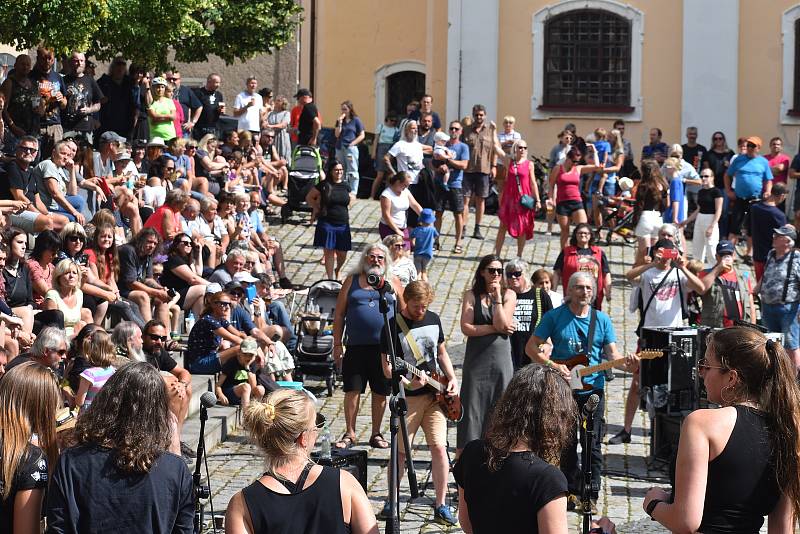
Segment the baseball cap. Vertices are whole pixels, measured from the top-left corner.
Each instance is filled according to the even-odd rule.
[[[734,244],[728,240],[721,240],[718,244],[716,248],[716,254],[721,256],[723,255],[734,254],[735,250]]]
[[[240,350],[242,353],[254,355],[258,353],[258,347],[257,343],[255,339],[251,337],[246,337],[242,342],[240,346]]]
[[[206,294],[210,295],[218,293],[222,291],[222,286],[218,283],[211,283],[206,286]]]
[[[434,137],[435,141],[442,141],[446,142],[450,140],[450,136],[447,134],[443,132],[440,131],[435,133]]]
[[[125,143],[127,139],[119,135],[113,131],[105,131],[100,137],[101,143],[112,143],[110,142]]]
[[[230,281],[232,282],[228,282],[224,287],[225,292],[231,292],[237,290],[242,290],[243,288],[241,284],[239,282],[235,281]]]
[[[672,249],[676,248],[675,243],[668,239],[659,239],[653,246],[653,250],[658,250],[659,248],[668,249]]]
[[[793,240],[797,240],[797,234],[796,230],[794,226],[790,224],[786,224],[778,228],[773,231],[773,234],[777,235],[786,236]]]
[[[746,142],[754,144],[758,147],[756,148],[761,148],[763,143],[762,139],[760,137],[756,136],[751,136],[746,138]]]
[[[308,97],[312,96],[312,95],[309,89],[305,88],[300,88],[294,96],[295,99],[302,97]]]
[[[235,274],[233,278],[236,282],[255,283],[259,281],[259,280],[247,271],[243,271]]]
[[[131,154],[126,151],[125,151],[118,153],[114,160],[115,161],[120,161],[131,160]]]

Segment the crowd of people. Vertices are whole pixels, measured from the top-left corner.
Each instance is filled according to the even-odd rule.
[[[790,180],[800,177],[800,156],[790,161],[776,137],[763,157],[760,137],[744,137],[729,151],[723,132],[714,132],[710,150],[697,143],[697,128],[686,130],[687,144],[667,145],[656,127],[636,162],[623,120],[580,137],[572,123],[564,127],[544,166],[531,156],[510,115],[498,127],[479,103],[468,117],[444,123],[428,94],[376,125],[371,196],[379,221],[376,239],[361,248],[350,272],[342,272],[353,247],[349,215],[364,177],[359,148],[367,133],[352,101],[342,101],[333,129],[335,145],[315,184],[306,193],[325,277],[343,282],[332,318],[332,359],[343,375],[345,431],[334,447],[357,446],[356,423],[362,394],[371,389],[369,446],[383,450],[391,445],[382,432],[395,355],[425,373],[404,376],[410,439],[422,428],[431,456],[435,521],[473,532],[504,531],[567,532],[566,510],[582,510],[583,467],[577,455],[578,415],[593,394],[604,412],[605,373],[584,376],[581,389],[570,388],[568,360],[583,354],[591,366],[610,359],[618,369],[638,373],[638,356],[619,352],[614,324],[602,308],[616,290],[599,233],[612,209],[629,205],[638,251],[625,276],[633,288],[629,310],[640,313],[640,327],[680,326],[684,321],[716,328],[699,368],[710,400],[723,408],[697,411],[686,419],[678,453],[674,494],[652,489],[645,500],[645,512],[672,530],[754,532],[769,515],[771,532],[790,532],[800,507],[800,393],[795,379],[800,362],[800,261],[796,249],[795,206],[785,206]],[[98,81],[84,54],[76,51],[56,70],[54,51],[40,46],[34,59],[22,53],[0,88],[2,167],[0,171],[0,402],[7,408],[0,413],[0,523],[4,532],[36,532],[44,513],[48,532],[121,531],[190,532],[194,505],[188,467],[195,452],[179,438],[189,412],[192,374],[215,375],[214,393],[221,404],[242,406],[245,425],[265,455],[267,471],[232,499],[227,510],[227,532],[265,532],[292,526],[308,532],[377,532],[377,520],[363,490],[351,475],[309,461],[324,419],[306,394],[278,386],[295,375],[296,330],[282,297],[294,290],[285,260],[291,252],[270,233],[267,218],[287,202],[293,146],[318,146],[323,122],[309,89],[297,90],[295,107],[250,76],[228,108],[218,74],[210,74],[203,87],[187,88],[178,71],[152,72],[117,57]],[[473,213],[471,240],[484,240],[485,214],[495,199],[499,224],[494,253],[478,259],[470,288],[463,294],[459,324],[467,343],[460,384],[448,353],[442,320],[429,308],[437,293],[428,276],[445,247],[457,259],[469,247],[466,229]],[[457,513],[446,503],[449,471],[446,413],[429,384],[434,374],[448,398],[460,393],[464,415],[458,422],[454,476],[460,492]],[[532,265],[523,258],[536,229],[549,235],[557,222],[562,250],[553,265]],[[637,373],[626,398],[625,425],[608,443],[629,443],[640,396]],[[596,417],[589,494],[593,512],[600,488],[602,417]],[[784,336],[778,344],[744,323],[757,323]],[[441,234],[446,211],[453,215],[454,236]],[[515,241],[515,258],[504,260],[507,235]],[[378,308],[384,294],[390,307],[387,326]],[[611,533],[615,526],[603,518],[597,527]]]

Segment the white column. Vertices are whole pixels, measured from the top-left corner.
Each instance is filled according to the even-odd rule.
[[[685,129],[689,126],[696,126],[699,130],[699,143],[707,145],[713,131],[719,130],[724,132],[729,143],[736,139],[738,122],[738,59],[739,37],[739,0],[684,0],[683,9],[682,96],[681,139],[685,142]]]
[[[499,30],[499,0],[448,0],[448,22],[447,115],[447,120],[452,120],[471,113],[472,105],[480,103],[486,107],[488,119],[496,120],[497,106]]]

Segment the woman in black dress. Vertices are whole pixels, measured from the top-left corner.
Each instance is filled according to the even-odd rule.
[[[160,277],[160,281],[163,286],[175,290],[179,295],[178,305],[185,311],[193,310],[195,317],[199,317],[203,307],[203,298],[208,281],[202,277],[202,261],[201,257],[202,243],[195,243],[193,238],[184,233],[178,233],[168,249],[168,258],[163,267],[163,271]]]
[[[330,279],[338,279],[340,271],[346,260],[347,254],[352,248],[348,209],[356,194],[351,194],[349,185],[343,180],[344,174],[344,167],[341,162],[334,160],[329,169],[326,178],[309,191],[306,200],[312,207],[317,215],[317,223],[313,246],[323,248],[326,277]]]

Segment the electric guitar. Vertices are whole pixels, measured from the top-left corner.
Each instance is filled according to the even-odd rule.
[[[425,372],[404,360],[400,358],[395,358],[395,368],[399,371],[407,370],[417,377],[426,379],[426,384],[435,390],[435,398],[443,410],[448,420],[455,422],[459,422],[463,416],[463,409],[460,397],[458,394],[451,396],[447,395],[447,385],[448,381],[447,377],[436,372]]]
[[[583,390],[587,391],[592,389],[592,386],[584,383],[584,378],[596,372],[605,371],[606,369],[622,367],[625,363],[624,359],[606,361],[596,365],[590,366],[588,357],[584,354],[579,354],[569,359],[558,363],[565,365],[570,369],[570,377],[568,381],[572,390],[579,391]],[[666,351],[660,350],[643,350],[637,354],[642,359],[655,359],[663,356]]]

